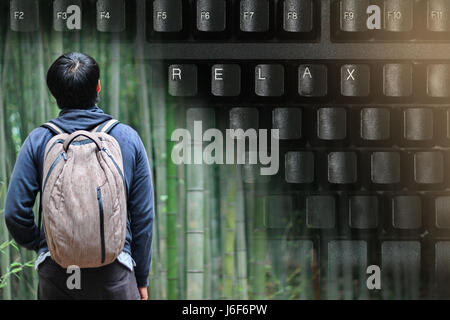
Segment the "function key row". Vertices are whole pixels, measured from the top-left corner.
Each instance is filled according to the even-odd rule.
[[[333,35],[335,40],[350,41],[367,40],[371,39],[378,40],[450,40],[450,2],[446,0],[332,0],[332,27],[334,31]]]
[[[277,2],[270,0],[147,0],[147,34],[150,41],[180,40],[191,39],[202,40],[247,39],[299,39],[312,40],[316,39],[319,19],[317,15],[320,2],[315,0],[281,0]]]
[[[396,62],[381,64],[347,63],[337,62],[333,64],[314,63],[285,65],[281,64],[263,64],[249,63],[245,65],[233,64],[198,65],[192,64],[171,64],[168,69],[168,91],[171,96],[180,97],[191,97],[203,94],[219,97],[236,97],[242,95],[248,95],[258,97],[277,97],[290,96],[308,98],[323,98],[329,96],[348,98],[360,98],[364,99],[373,98],[406,99],[422,95],[426,98],[450,98],[450,64],[446,63],[421,64],[403,63]]]
[[[0,21],[4,22],[8,21],[8,28],[14,32],[33,32],[47,30],[53,30],[59,32],[79,32],[83,30],[92,29],[102,33],[125,33],[130,35],[130,37],[134,37],[136,33],[136,0],[130,0],[47,0],[13,0],[9,1],[3,0],[0,6]]]

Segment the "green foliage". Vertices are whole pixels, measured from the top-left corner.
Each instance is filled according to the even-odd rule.
[[[5,288],[8,284],[8,280],[11,276],[15,276],[17,279],[21,279],[21,274],[25,269],[34,267],[35,259],[23,263],[16,261],[12,262],[4,273],[0,275],[0,289]],[[19,249],[17,245],[13,239],[9,241],[5,241],[0,244],[0,254],[6,254],[5,248],[10,247],[14,248],[19,253]]]

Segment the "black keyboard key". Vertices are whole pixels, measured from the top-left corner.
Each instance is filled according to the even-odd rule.
[[[383,286],[381,291],[384,299],[417,299],[420,293],[421,249],[421,244],[417,241],[384,241],[382,244],[382,282]]]
[[[280,96],[284,95],[284,68],[282,65],[268,64],[265,64],[256,66],[255,71],[255,93],[259,96],[263,96],[267,97],[272,96]]]
[[[269,28],[270,19],[269,4],[268,0],[241,0],[240,5],[240,30],[244,32],[268,32]]]
[[[155,0],[153,3],[153,30],[156,32],[181,32],[183,28],[183,7],[182,0]]]
[[[215,110],[212,108],[189,108],[186,112],[186,128],[190,133],[190,137],[192,142],[198,145],[203,143],[203,136],[204,132],[210,129],[215,127]],[[195,122],[201,122],[201,135],[197,136],[194,132],[199,129],[195,127]],[[194,151],[195,153],[198,149]]]
[[[197,0],[197,30],[205,32],[223,32],[226,28],[226,2],[223,0]]]
[[[10,3],[10,26],[12,31],[21,32],[31,32],[39,30],[40,26],[39,17],[39,4],[38,0],[12,0]]]
[[[274,195],[267,197],[267,208],[265,213],[264,225],[269,229],[287,229],[292,223],[293,202],[291,196]]]
[[[412,30],[413,26],[413,18],[414,4],[413,0],[384,0],[384,30],[392,32],[408,32]]]
[[[368,261],[367,254],[368,250],[366,241],[358,241],[343,240],[339,241],[332,241],[328,243],[328,260],[326,284],[326,299],[344,299],[348,300],[353,299],[368,299],[368,291],[366,284],[367,276],[366,272],[368,265]]]
[[[421,141],[430,140],[433,138],[434,126],[434,119],[433,110],[424,108],[412,108],[404,110],[404,136],[406,140],[415,141]]]
[[[336,201],[334,196],[328,196],[323,195],[319,196],[308,196],[306,200],[306,221],[308,228],[317,229],[329,229],[335,227],[336,215]]]
[[[370,91],[370,68],[368,65],[356,64],[349,64],[341,66],[341,95],[348,97],[365,97],[369,95]]]
[[[376,184],[396,184],[400,182],[401,175],[400,170],[400,156],[398,152],[374,152],[371,157],[371,181]]]
[[[366,12],[369,5],[369,0],[341,0],[340,5],[340,27],[341,31],[348,32],[362,32],[367,31],[367,17],[368,17]]]
[[[241,69],[239,65],[233,64],[217,64],[212,67],[211,82],[211,91],[214,96],[222,96],[224,97],[239,96],[241,92]]]
[[[300,65],[298,72],[298,84],[299,82],[298,91],[300,96],[307,97],[322,97],[327,95],[328,91],[328,85],[327,68],[325,65],[313,64],[309,64],[307,65]]]
[[[277,108],[273,110],[273,129],[279,129],[279,140],[288,140],[301,139],[302,135],[302,113],[301,109],[295,108]]]
[[[427,15],[427,27],[429,31],[436,32],[450,32],[450,25],[449,21],[450,17],[450,1],[446,0],[428,0]]]
[[[399,229],[419,229],[422,225],[422,204],[420,196],[410,195],[402,195],[400,196],[396,196],[392,198],[392,218],[393,227]]]
[[[442,152],[435,152],[432,151],[428,152],[418,152],[414,154],[414,178],[416,183],[421,184],[436,184],[443,183],[444,179],[444,158]]]
[[[448,196],[440,196],[435,199],[435,203],[436,227],[442,229],[449,229],[450,227],[450,197]]]
[[[121,32],[125,30],[125,0],[97,0],[97,30],[101,32]]]
[[[314,155],[312,152],[290,152],[286,153],[285,158],[285,178],[288,183],[309,184],[314,182],[314,172],[315,168]]]
[[[347,136],[347,114],[346,109],[342,108],[320,108],[317,112],[317,134],[320,140],[344,140]]]
[[[386,140],[390,138],[390,110],[385,108],[365,108],[361,110],[361,128],[360,135],[363,140],[374,141],[379,141]]]
[[[82,0],[55,0],[53,4],[53,26],[54,30],[59,32],[66,31],[77,30],[81,30],[82,26]]]
[[[283,9],[283,27],[284,31],[296,33],[301,32],[311,32],[313,28],[313,7],[312,0],[284,0]]]
[[[169,94],[173,96],[195,96],[197,93],[197,73],[198,73],[196,65],[186,64],[179,64],[177,65],[171,65],[169,68]]]
[[[435,274],[436,298],[441,299],[447,299],[450,295],[450,241],[440,241],[435,243]]]
[[[349,223],[350,227],[356,229],[370,229],[377,228],[378,224],[379,206],[379,202],[377,196],[367,195],[361,195],[359,196],[350,196],[350,202]]]
[[[427,66],[427,92],[428,96],[433,97],[441,98],[450,97],[450,64],[432,64]]]
[[[412,95],[413,86],[412,77],[412,64],[385,64],[383,70],[384,81],[383,84],[383,92],[385,96],[390,97],[407,97]]]
[[[331,152],[328,156],[328,181],[333,184],[351,184],[357,182],[357,157],[356,153],[352,152]]]
[[[245,131],[250,128],[259,129],[259,116],[257,108],[245,108],[237,107],[239,108],[234,108],[230,110],[230,129],[242,129]]]

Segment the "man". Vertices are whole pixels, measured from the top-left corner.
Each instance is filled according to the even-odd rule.
[[[72,274],[52,260],[45,238],[44,229],[39,230],[35,222],[35,217],[32,209],[37,195],[42,186],[44,153],[47,143],[55,135],[49,129],[42,127],[33,130],[25,141],[18,156],[9,186],[5,207],[5,217],[7,226],[14,240],[21,246],[38,252],[36,266],[39,276],[38,299],[147,299],[148,276],[151,264],[153,215],[153,189],[149,164],[144,146],[136,131],[124,124],[119,124],[110,131],[110,135],[116,139],[121,147],[125,177],[128,192],[127,197],[127,207],[129,215],[125,245],[123,250],[114,263],[98,268],[80,269],[80,289],[68,286],[68,279]],[[49,121],[69,134],[78,130],[92,130],[99,125],[112,118],[96,106],[100,89],[100,71],[97,62],[89,56],[79,53],[69,53],[58,58],[48,70],[47,84],[61,111],[58,118]]]

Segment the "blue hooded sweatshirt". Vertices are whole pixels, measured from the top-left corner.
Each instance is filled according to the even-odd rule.
[[[138,287],[148,287],[148,276],[151,265],[154,207],[154,199],[151,172],[145,148],[137,132],[130,127],[120,123],[111,130],[110,134],[118,141],[122,151],[124,170],[128,193],[128,209],[129,215],[125,245],[123,251],[131,255],[136,264],[134,269]],[[13,238],[18,244],[30,250],[34,250],[40,254],[48,251],[43,227],[40,231],[36,224],[33,208],[37,195],[41,189],[44,153],[47,143],[55,135],[49,129],[41,127],[32,131],[25,141],[19,153],[9,185],[5,206],[5,218],[7,227]],[[100,124],[112,118],[96,106],[90,109],[69,109],[61,111],[58,117],[50,121],[69,134],[79,130],[92,130]]]

